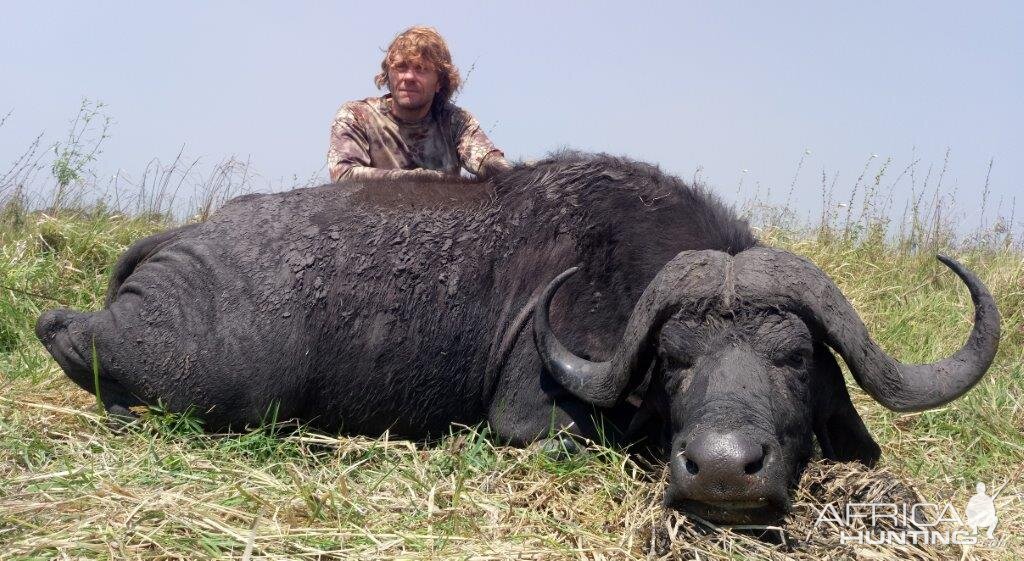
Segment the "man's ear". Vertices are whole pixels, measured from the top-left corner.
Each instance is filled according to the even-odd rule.
[[[851,461],[856,460],[868,466],[873,466],[880,456],[880,449],[867,429],[852,403],[840,369],[830,349],[822,343],[815,343],[811,376],[813,395],[818,396],[814,407],[814,430],[825,458],[838,461]]]

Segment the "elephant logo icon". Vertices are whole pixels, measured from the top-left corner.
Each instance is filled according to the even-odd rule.
[[[966,507],[966,514],[967,522],[971,529],[972,533],[977,534],[980,528],[987,528],[987,539],[993,539],[993,533],[998,522],[993,498],[986,494],[986,487],[984,483],[979,482],[976,486],[976,493],[969,500]]]

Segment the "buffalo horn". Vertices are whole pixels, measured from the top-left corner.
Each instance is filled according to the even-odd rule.
[[[646,288],[632,311],[622,338],[609,360],[604,362],[595,362],[580,357],[570,351],[558,340],[549,323],[549,310],[551,301],[559,286],[577,271],[578,267],[571,268],[559,275],[548,284],[535,306],[533,319],[535,344],[545,369],[567,390],[584,401],[602,407],[611,407],[619,401],[631,378],[640,368],[644,351],[651,337],[678,307],[691,303],[708,302],[720,292],[722,276],[729,256],[720,251],[683,251],[665,265]]]
[[[738,266],[745,270],[747,289],[756,284],[767,285],[762,301],[781,297],[797,307],[794,311],[822,329],[826,342],[842,356],[860,387],[885,407],[898,412],[921,411],[941,406],[964,394],[982,378],[995,356],[1000,336],[1000,317],[995,301],[985,286],[970,270],[951,258],[939,255],[937,259],[954,271],[968,287],[974,306],[974,324],[967,342],[952,356],[931,364],[902,364],[886,354],[870,337],[865,326],[852,306],[835,285],[822,271],[808,261],[787,252],[758,247],[741,254],[744,263]]]

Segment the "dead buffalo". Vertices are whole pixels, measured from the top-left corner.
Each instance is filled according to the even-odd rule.
[[[92,360],[98,360],[100,399],[114,413],[159,400],[173,411],[193,407],[211,429],[258,424],[274,409],[279,419],[297,419],[328,431],[377,435],[387,430],[416,439],[445,434],[451,423],[488,423],[503,440],[520,446],[562,430],[619,446],[644,440],[660,447],[672,470],[666,504],[722,522],[772,521],[786,511],[790,494],[812,453],[814,434],[825,457],[873,463],[880,452],[851,403],[832,349],[841,356],[864,391],[891,410],[914,411],[937,407],[963,394],[981,378],[996,354],[1000,316],[989,292],[973,274],[951,259],[940,257],[968,286],[975,306],[975,323],[966,345],[952,357],[931,365],[904,365],[890,358],[872,341],[858,315],[830,279],[806,259],[758,244],[747,224],[711,195],[645,164],[617,158],[572,153],[517,167],[487,183],[424,184],[355,182],[234,199],[205,223],[158,234],[134,244],[115,267],[106,305],[100,312],[48,311],[38,320],[37,335],[70,378],[86,390],[94,391]]]

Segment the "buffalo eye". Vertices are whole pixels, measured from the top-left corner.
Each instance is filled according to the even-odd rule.
[[[799,349],[794,349],[784,352],[779,353],[773,358],[773,362],[776,366],[800,370],[804,369],[810,358],[810,352],[806,349],[801,348]]]
[[[685,370],[691,368],[693,365],[693,359],[687,355],[673,354],[667,354],[664,358],[664,362],[668,370]]]
[[[668,353],[663,350],[659,354],[660,369],[664,378],[666,389],[669,393],[674,393],[689,375],[689,370],[693,365],[692,359],[688,356],[675,353]]]

